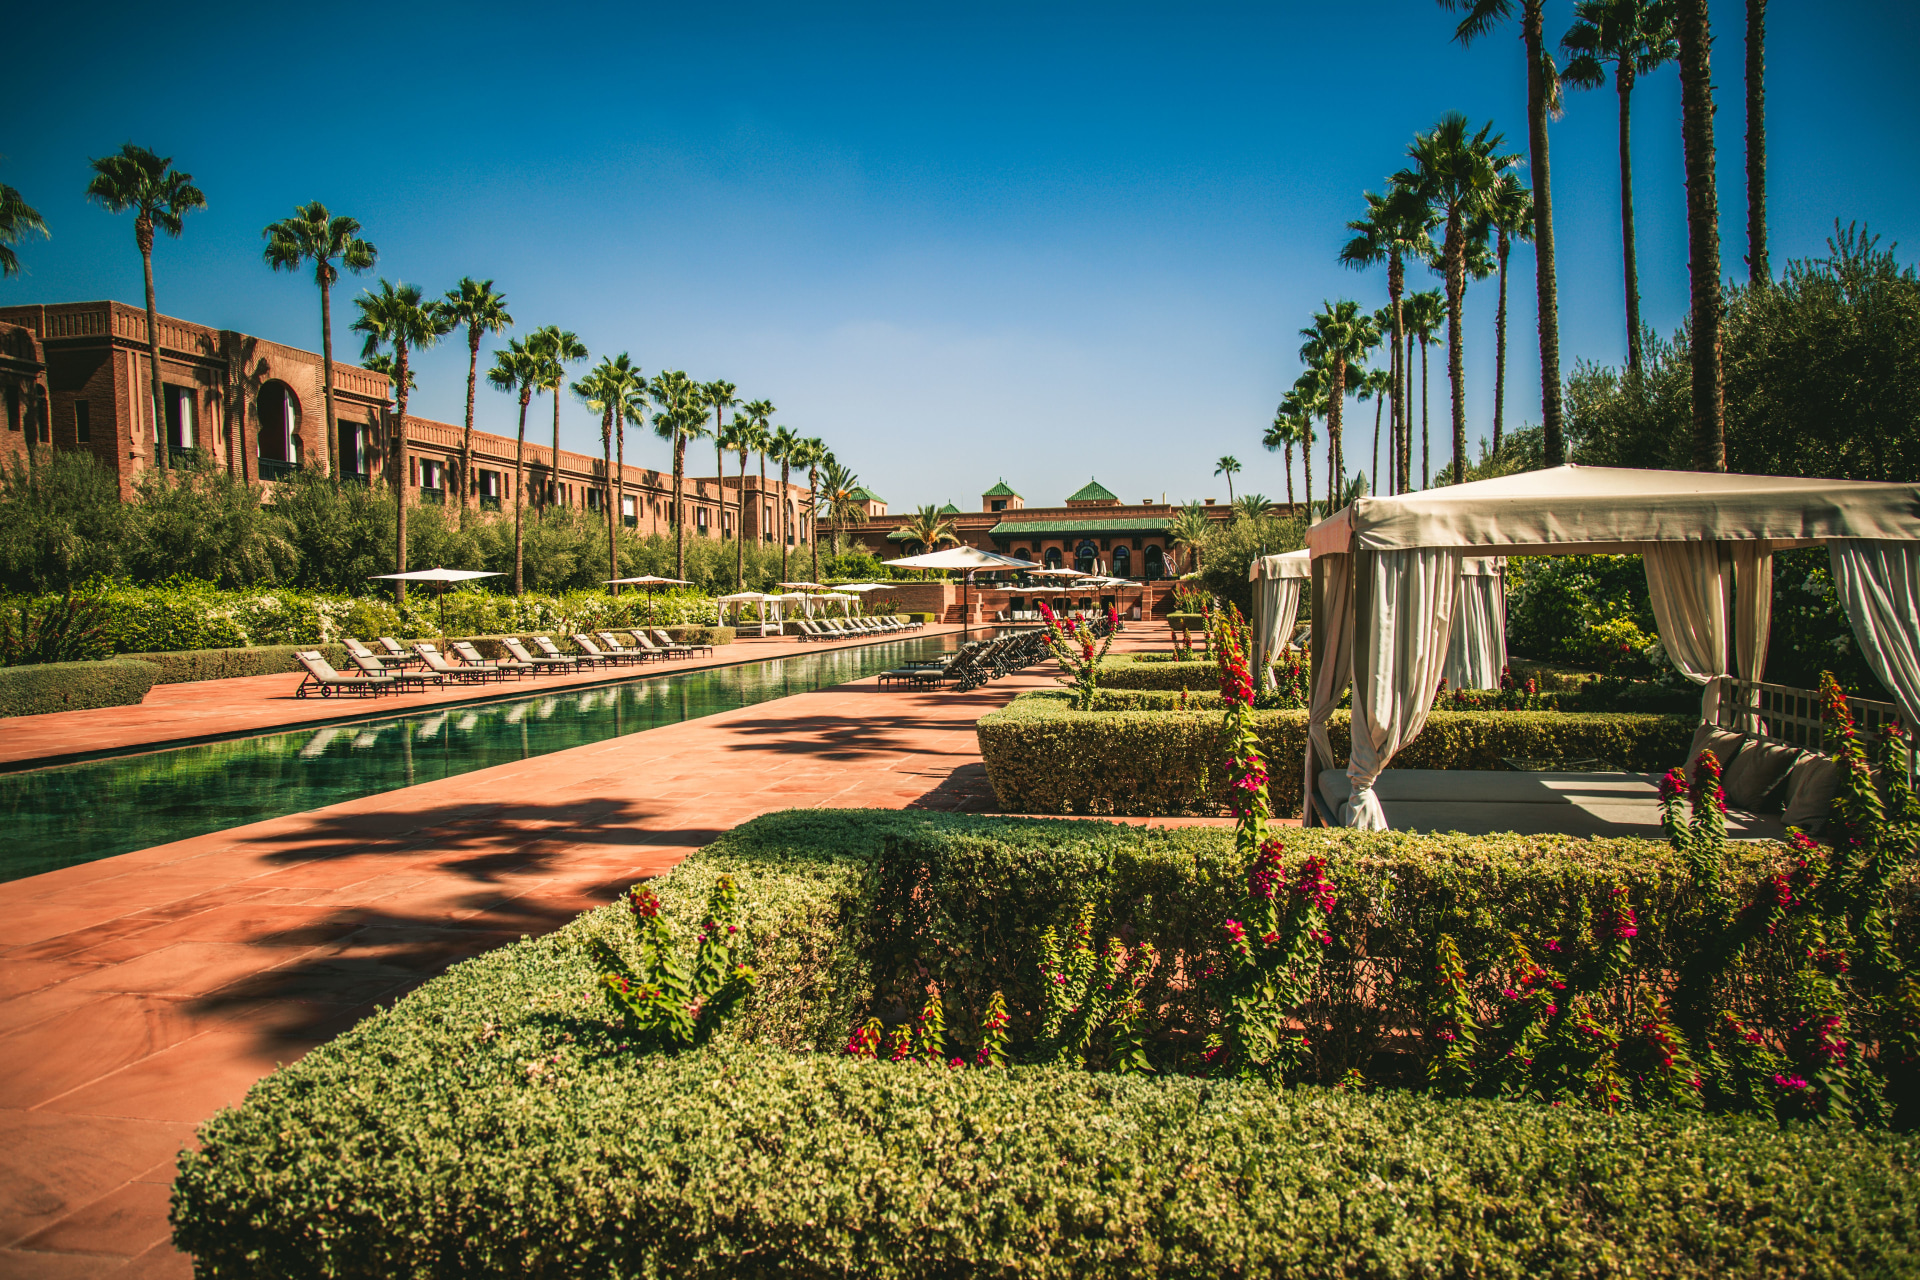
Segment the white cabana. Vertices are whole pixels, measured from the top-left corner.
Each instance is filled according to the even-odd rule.
[[[757,592],[742,592],[714,598],[719,618],[724,622],[730,607],[736,630],[744,631],[743,619],[745,606],[750,604],[758,606],[760,616],[758,635],[781,634],[783,627],[781,620],[781,602],[793,598]]]
[[[1292,637],[1302,590],[1311,577],[1310,551],[1302,549],[1258,558],[1250,565],[1249,578],[1253,585],[1254,603],[1254,667],[1260,672],[1264,688],[1276,687],[1270,664]]]
[[[1453,631],[1441,675],[1452,689],[1498,689],[1506,667],[1504,557],[1462,557]]]
[[[1345,825],[1382,830],[1387,823],[1372,786],[1397,752],[1420,733],[1452,644],[1464,557],[1580,553],[1641,554],[1659,632],[1668,656],[1689,679],[1704,686],[1702,719],[1715,720],[1721,676],[1754,683],[1762,674],[1770,629],[1772,552],[1826,543],[1861,651],[1914,724],[1920,715],[1920,485],[1669,471],[1565,466],[1390,497],[1363,497],[1308,530],[1313,596],[1313,691],[1304,768],[1305,795],[1313,797],[1321,768],[1333,764],[1326,720],[1349,682],[1354,687],[1348,796],[1335,815]]]

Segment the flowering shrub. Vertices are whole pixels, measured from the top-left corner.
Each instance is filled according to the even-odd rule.
[[[1038,608],[1046,624],[1045,639],[1048,647],[1060,664],[1063,674],[1055,677],[1056,681],[1073,689],[1077,708],[1083,710],[1090,709],[1098,684],[1099,671],[1114,638],[1123,627],[1115,608],[1109,604],[1104,618],[1095,624],[1079,618],[1064,623],[1046,601],[1038,601]]]
[[[1059,930],[1049,925],[1041,939],[1039,961],[1044,1007],[1039,1034],[1043,1060],[1084,1069],[1103,1047],[1105,1065],[1121,1073],[1150,1071],[1140,1026],[1144,1008],[1140,996],[1159,965],[1159,954],[1150,941],[1131,949],[1116,938],[1109,938],[1106,948],[1096,953],[1091,945],[1094,910],[1090,903],[1082,909],[1063,943]],[[1004,1004],[999,1006],[1004,1033]]]
[[[623,1020],[629,1040],[643,1052],[675,1051],[706,1044],[725,1018],[758,983],[756,971],[742,960],[737,888],[731,875],[716,879],[691,957],[677,953],[670,926],[661,917],[661,902],[650,887],[637,884],[625,898],[640,955],[635,965],[602,938],[593,939],[593,951],[602,968],[600,983]]]
[[[967,1058],[949,1055],[949,1039],[941,996],[937,990],[930,993],[917,1022],[897,1025],[889,1032],[880,1018],[872,1017],[852,1034],[844,1050],[849,1057],[902,1062],[914,1061],[957,1069],[969,1065]],[[1002,994],[995,992],[981,1021],[982,1038],[970,1064],[977,1067],[1005,1067],[1008,1018]]]

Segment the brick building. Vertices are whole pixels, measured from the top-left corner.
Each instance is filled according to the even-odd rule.
[[[0,391],[6,412],[0,459],[21,458],[30,444],[88,451],[118,476],[123,497],[131,497],[137,476],[154,466],[161,446],[176,460],[209,460],[239,478],[271,485],[303,468],[361,483],[385,474],[394,423],[388,376],[336,360],[334,370],[335,423],[326,427],[322,357],[312,352],[164,316],[159,317],[163,421],[156,430],[150,388],[146,312],[114,301],[0,307]],[[465,427],[407,415],[404,487],[410,501],[440,505],[456,492]],[[563,449],[556,460],[531,423],[525,452],[527,499],[600,510],[607,485],[603,459]],[[772,543],[780,535],[783,504],[789,544],[805,545],[812,535],[805,488],[747,475],[744,521],[747,537]],[[626,525],[645,534],[672,530],[671,473],[630,465],[624,467],[616,497]],[[683,499],[689,530],[701,536],[734,537],[742,480],[687,477]],[[473,501],[487,510],[513,506],[516,439],[475,429]]]

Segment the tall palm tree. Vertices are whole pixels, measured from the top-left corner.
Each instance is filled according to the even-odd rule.
[[[378,293],[370,291],[354,301],[361,314],[350,328],[365,335],[362,357],[373,357],[384,347],[391,347],[395,363],[395,394],[397,403],[388,452],[396,509],[396,573],[407,572],[408,459],[406,413],[411,380],[409,365],[410,352],[431,347],[452,328],[452,322],[436,304],[425,301],[420,286],[404,284],[396,285],[382,278]],[[404,604],[406,596],[406,583],[399,580],[395,597]]]
[[[17,276],[22,271],[14,246],[22,242],[31,233],[37,233],[44,238],[50,236],[44,220],[36,210],[27,204],[19,191],[10,185],[0,183],[0,278]]]
[[[1370,313],[1364,312],[1356,301],[1325,302],[1309,327],[1299,331],[1305,341],[1299,351],[1302,361],[1324,369],[1328,375],[1327,410],[1329,444],[1330,486],[1344,483],[1345,470],[1342,432],[1344,398],[1349,392],[1347,371],[1380,344],[1380,336]]]
[[[748,457],[761,443],[761,433],[752,417],[737,414],[733,422],[720,429],[716,437],[716,443],[726,450],[733,450],[737,456],[739,481],[736,502],[736,518],[734,524],[734,540],[736,544],[736,590],[743,589],[744,578],[745,514],[745,482]]]
[[[1748,205],[1748,259],[1750,284],[1765,287],[1771,283],[1767,238],[1765,196],[1766,178],[1764,59],[1766,0],[1746,0],[1746,169]]]
[[[1297,377],[1281,406],[1300,418],[1302,425],[1303,495],[1310,512],[1313,504],[1313,487],[1311,473],[1312,452],[1314,443],[1313,420],[1326,414],[1328,403],[1329,374],[1323,369],[1311,366]]]
[[[835,554],[839,553],[842,530],[845,525],[860,522],[864,517],[865,509],[858,495],[860,484],[858,476],[828,453],[822,460],[823,483],[819,501],[830,517]]]
[[[811,448],[818,441],[808,442],[789,427],[781,426],[767,432],[764,458],[770,456],[779,463],[782,486],[777,502],[776,536],[780,545],[782,580],[787,580],[789,547],[798,532],[790,527],[791,505],[786,496],[792,467],[810,467]]]
[[[89,200],[116,214],[133,211],[136,244],[142,257],[148,337],[148,356],[156,461],[163,472],[170,466],[159,352],[160,346],[152,258],[155,228],[176,239],[182,234],[185,214],[207,207],[204,194],[192,184],[192,175],[172,169],[172,157],[160,157],[147,149],[127,141],[118,153],[90,160],[94,175],[85,191]]]
[[[1356,383],[1356,398],[1363,402],[1369,399],[1374,401],[1376,409],[1370,470],[1370,492],[1378,496],[1378,476],[1382,410],[1392,387],[1392,375],[1388,370],[1367,369]]]
[[[648,389],[656,408],[652,418],[656,436],[672,442],[672,505],[670,520],[675,532],[676,565],[675,578],[684,578],[684,482],[685,452],[689,430],[696,430],[705,411],[699,397],[699,387],[682,371],[663,371],[653,379]]]
[[[625,522],[625,504],[624,437],[627,424],[644,425],[649,407],[649,383],[639,366],[633,364],[625,352],[614,358],[615,375],[618,379],[619,394],[615,397],[615,422],[614,427],[616,447],[614,470],[617,486],[612,509],[618,522]],[[638,513],[636,509],[636,530],[638,525]]]
[[[461,527],[465,527],[468,509],[474,499],[473,474],[473,444],[479,352],[483,335],[501,333],[513,325],[505,296],[493,290],[493,280],[478,281],[464,276],[454,289],[448,290],[440,304],[445,314],[455,326],[465,326],[469,350],[469,369],[459,490]]]
[[[811,581],[820,581],[817,527],[818,471],[828,455],[823,441],[816,437],[803,438],[781,457],[783,484],[786,480],[789,465],[806,469],[809,481],[809,499],[806,509],[810,523],[808,529],[812,560]],[[783,538],[782,548],[783,562],[783,579],[785,575],[786,544]]]
[[[768,453],[772,443],[772,433],[771,418],[777,410],[770,401],[763,399],[746,403],[739,411],[754,425],[754,442],[752,447],[758,455],[760,480],[759,489],[759,499],[764,505],[767,488],[766,470]],[[744,537],[744,481],[742,488],[741,532]],[[765,528],[761,529],[762,541],[767,540]]]
[[[519,411],[514,487],[514,536],[515,544],[513,590],[516,596],[524,594],[524,509],[526,425],[528,410],[532,397],[543,376],[543,359],[530,349],[525,339],[509,339],[507,349],[494,351],[494,363],[487,376],[490,385],[501,391],[517,395]]]
[[[1446,319],[1445,306],[1441,291],[1436,289],[1409,294],[1404,307],[1409,343],[1418,342],[1420,359],[1420,453],[1422,465],[1420,487],[1425,489],[1431,477],[1429,421],[1430,402],[1427,349],[1439,341],[1435,336]],[[1410,433],[1406,448],[1411,454]]]
[[[1390,335],[1393,420],[1394,439],[1398,441],[1407,411],[1408,376],[1401,356],[1404,334],[1402,310],[1405,288],[1405,265],[1408,258],[1424,262],[1434,254],[1431,235],[1438,221],[1430,205],[1416,193],[1391,184],[1386,195],[1363,194],[1369,209],[1365,217],[1346,224],[1355,234],[1342,249],[1339,260],[1356,270],[1383,262],[1388,266],[1389,324],[1375,323],[1382,332]],[[1399,451],[1397,444],[1391,451],[1397,458]]]
[[[703,385],[703,401],[715,416],[709,433],[716,449],[716,492],[718,501],[720,526],[716,533],[723,538],[725,534],[725,518],[724,458],[727,430],[726,414],[729,409],[739,409],[742,403],[735,395],[736,385],[724,380],[718,380]]]
[[[1287,502],[1290,509],[1295,505],[1295,489],[1291,472],[1293,449],[1303,439],[1304,427],[1296,407],[1289,399],[1283,401],[1277,410],[1272,423],[1262,435],[1262,445],[1269,452],[1283,451],[1287,490]]]
[[[1469,244],[1475,229],[1486,221],[1499,175],[1519,159],[1497,153],[1504,137],[1493,133],[1491,122],[1474,132],[1463,114],[1448,111],[1430,132],[1417,135],[1408,152],[1412,165],[1396,176],[1395,182],[1419,193],[1444,219],[1441,265],[1445,281],[1448,321],[1448,373],[1451,390],[1454,484],[1463,482],[1465,463],[1465,414],[1463,306]]]
[[[589,373],[575,380],[573,391],[590,409],[600,412],[603,450],[603,491],[602,500],[609,542],[609,579],[618,578],[618,550],[615,511],[616,500],[613,453],[614,422],[631,373],[630,360],[623,352],[621,359],[629,361],[625,378],[613,359],[605,356]]]
[[[1618,101],[1621,213],[1629,371],[1641,371],[1641,330],[1634,222],[1631,149],[1631,96],[1637,78],[1678,57],[1671,0],[1579,0],[1574,7],[1575,22],[1560,41],[1569,58],[1562,74],[1566,82],[1580,88],[1595,89],[1607,81],[1606,64],[1611,63]]]
[[[1721,304],[1720,257],[1710,61],[1711,31],[1707,0],[1679,0],[1676,30],[1679,46],[1684,164],[1686,175],[1692,327],[1690,336],[1693,463],[1696,471],[1726,470],[1721,352]]]
[[[919,544],[928,552],[935,551],[942,542],[959,542],[951,522],[940,515],[936,504],[929,503],[916,509],[915,513],[901,526],[906,537]]]
[[[1542,0],[1438,0],[1444,10],[1465,13],[1456,29],[1455,40],[1466,46],[1518,14],[1526,60],[1529,134],[1528,162],[1534,189],[1534,233],[1545,465],[1558,466],[1566,461],[1560,364],[1557,301],[1557,262],[1552,218],[1551,169],[1547,127],[1549,116],[1558,114],[1561,96],[1557,69],[1545,42]]]
[[[296,271],[307,262],[313,263],[315,281],[320,288],[322,311],[323,400],[326,424],[324,430],[330,473],[337,485],[340,473],[336,419],[334,368],[331,343],[330,290],[339,277],[334,261],[352,272],[362,273],[372,268],[378,256],[374,245],[360,236],[361,224],[347,215],[331,215],[323,203],[315,201],[297,207],[293,216],[268,225],[262,233],[267,242],[263,250],[264,261],[274,270]]]
[[[1508,267],[1510,250],[1514,240],[1529,241],[1532,235],[1531,191],[1520,182],[1517,174],[1510,171],[1500,175],[1489,201],[1488,219],[1497,238],[1498,300],[1496,319],[1496,380],[1492,444],[1495,454],[1500,450],[1503,434],[1507,331]]]
[[[1229,490],[1229,506],[1233,501],[1233,476],[1243,468],[1236,458],[1229,455],[1218,458],[1213,474],[1217,476],[1225,475]]]
[[[1168,523],[1166,530],[1170,546],[1187,553],[1193,570],[1200,567],[1205,540],[1211,525],[1204,506],[1198,502],[1185,504]]]
[[[539,389],[550,393],[553,400],[553,427],[549,485],[543,496],[542,513],[559,499],[560,412],[561,391],[566,378],[566,365],[587,359],[590,353],[574,334],[551,324],[535,330],[529,337],[528,346],[542,361],[542,374]]]

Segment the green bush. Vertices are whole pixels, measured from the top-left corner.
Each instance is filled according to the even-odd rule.
[[[140,704],[161,673],[154,663],[125,659],[112,659],[0,668],[0,718],[88,708]]]
[[[966,1275],[1904,1275],[1920,1265],[1920,1141],[1901,1135],[1660,1110],[1611,1115],[1578,1102],[1558,1105],[1034,1067],[962,1071],[824,1055],[870,1012],[893,1021],[937,984],[960,1047],[976,1034],[985,993],[1000,989],[1028,1040],[1043,976],[1035,962],[1040,931],[1093,903],[1097,935],[1151,939],[1167,958],[1148,994],[1165,1056],[1202,1004],[1193,983],[1224,946],[1220,926],[1244,876],[1228,832],[906,813],[795,811],[747,823],[652,884],[676,933],[692,930],[719,875],[733,877],[759,989],[710,1047],[674,1055],[636,1055],[597,989],[593,941],[628,933],[618,905],[465,963],[266,1080],[203,1126],[175,1186],[175,1240],[208,1276]],[[1287,859],[1320,858],[1337,895],[1335,936],[1302,1015],[1315,1032],[1310,1079],[1419,1079],[1434,1042],[1424,1002],[1436,933],[1449,933],[1491,1008],[1516,935],[1558,937],[1586,953],[1584,925],[1626,896],[1638,912],[1637,975],[1651,981],[1684,965],[1693,905],[1669,849],[1646,841],[1515,840],[1314,830],[1287,834]],[[1776,1032],[1792,1014],[1783,947],[1759,936],[1743,1002],[1751,1022]],[[1779,853],[1746,846],[1729,853],[1728,879],[1751,892],[1782,864]],[[1911,951],[1912,869],[1897,885],[1888,933]]]
[[[1182,687],[1194,691],[1219,689],[1218,666],[1211,660],[1178,661],[1161,654],[1141,655],[1111,654],[1099,667],[1099,686],[1104,689],[1179,691]]]
[[[338,645],[274,645],[239,648],[206,649],[178,652],[147,652],[124,655],[157,667],[159,674],[155,684],[169,684],[294,672],[302,669],[294,654],[312,648],[317,648],[337,670],[354,671],[345,649]]]
[[[916,611],[911,611],[896,615],[908,621],[917,622],[926,625],[933,625],[939,620],[934,612]]]
[[[676,625],[663,628],[675,642],[687,644],[704,644],[717,646],[734,643],[737,632],[734,626],[708,625]]]
[[[1072,710],[1067,694],[1045,691],[1025,694],[976,724],[981,753],[1000,808],[1010,812],[1056,814],[1215,814],[1224,806],[1225,777],[1219,766],[1221,718],[1218,710]],[[1683,762],[1698,716],[1618,713],[1500,712],[1435,712],[1420,735],[1393,759],[1400,768],[1493,770],[1504,757],[1541,758],[1598,757],[1636,771],[1661,771]],[[1270,792],[1277,814],[1299,814],[1307,712],[1278,710],[1252,713],[1271,770]],[[1336,711],[1328,721],[1335,757],[1344,759],[1349,745],[1347,712]]]

